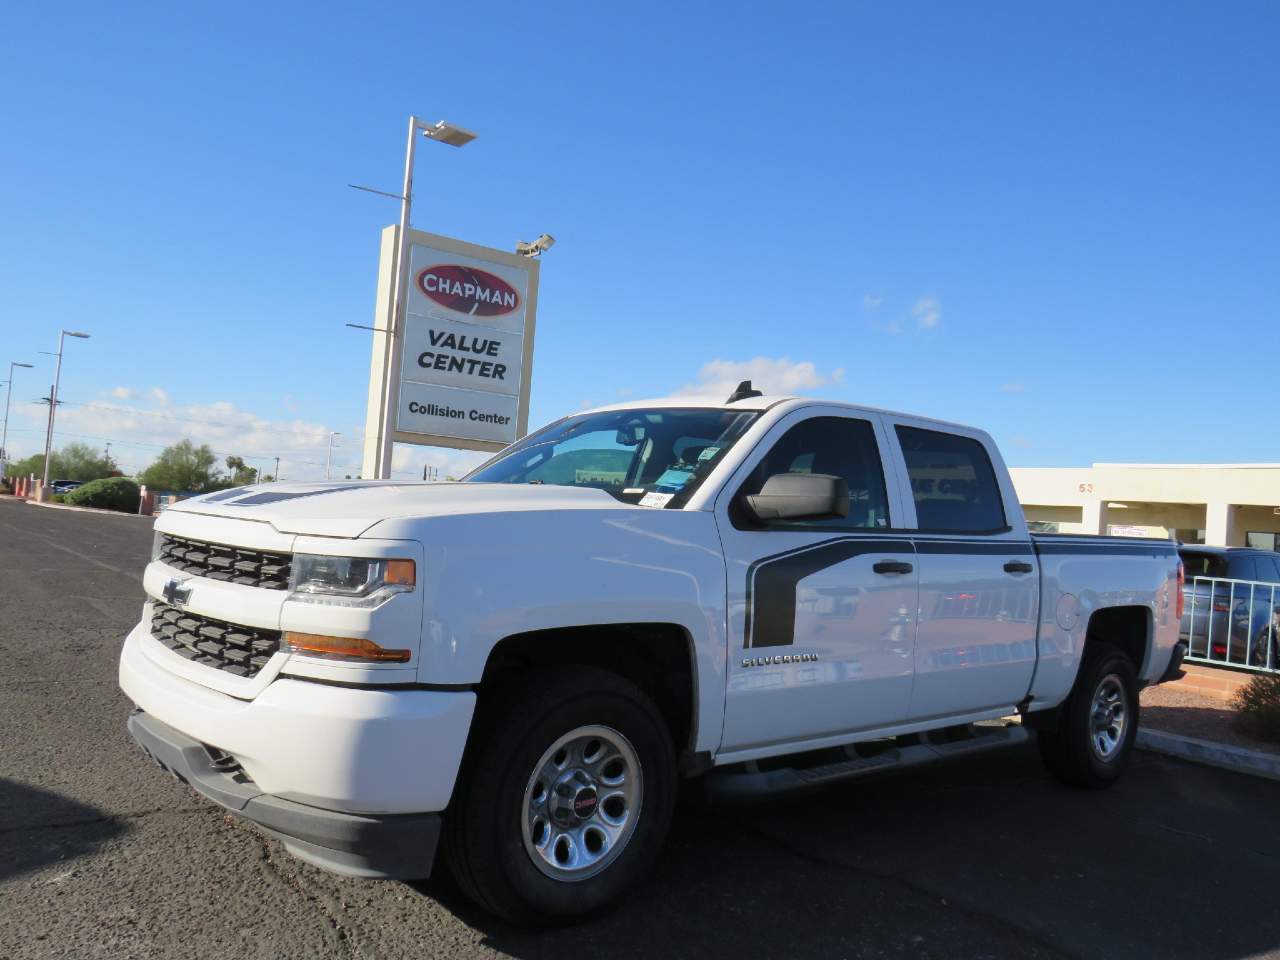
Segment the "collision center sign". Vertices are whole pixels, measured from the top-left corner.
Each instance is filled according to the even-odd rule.
[[[446,442],[453,439],[492,448],[514,442],[523,432],[527,418],[528,379],[531,360],[537,264],[526,258],[415,232],[410,237],[408,286],[401,358],[397,432],[430,438],[419,442]]]

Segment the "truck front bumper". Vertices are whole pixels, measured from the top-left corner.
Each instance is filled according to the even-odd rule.
[[[127,720],[130,735],[157,764],[218,805],[253,822],[281,840],[292,854],[334,872],[351,876],[393,878],[424,878],[430,875],[441,827],[439,813],[374,815],[348,813],[314,807],[265,794],[235,765],[215,756],[203,744],[138,709]]]
[[[142,712],[129,721],[132,735],[152,756],[207,797],[279,834],[292,853],[338,872],[364,876],[425,876],[429,870],[440,814],[449,805],[475,705],[473,691],[351,687],[279,676],[252,699],[240,699],[178,675],[168,667],[175,654],[150,637],[146,623],[132,630],[121,652],[119,686]]]

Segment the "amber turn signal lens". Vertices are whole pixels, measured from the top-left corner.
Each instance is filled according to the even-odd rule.
[[[412,652],[404,649],[386,649],[369,640],[360,638],[348,638],[286,631],[282,638],[292,652],[315,655],[337,659],[376,662],[409,662]],[[412,561],[395,561],[408,563],[412,576]]]
[[[416,582],[415,562],[411,560],[387,560],[383,582],[389,585],[402,585],[413,586]]]

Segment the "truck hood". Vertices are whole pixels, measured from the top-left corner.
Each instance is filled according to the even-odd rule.
[[[601,490],[537,484],[429,483],[384,481],[283,482],[241,487],[177,502],[169,511],[268,523],[280,533],[355,538],[380,521],[391,519],[535,510],[647,509],[627,506]]]

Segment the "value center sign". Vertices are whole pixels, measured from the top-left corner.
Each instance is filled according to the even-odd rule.
[[[371,378],[369,427],[375,427],[374,402],[384,365],[394,366],[395,397],[378,419],[394,441],[497,451],[525,434],[527,425],[539,265],[536,260],[419,231],[409,231],[404,321],[393,344],[378,345],[386,336],[375,337],[373,374]],[[394,328],[390,293],[394,281],[394,226],[384,232],[379,294],[380,328]],[[369,453],[366,429],[366,462]]]

